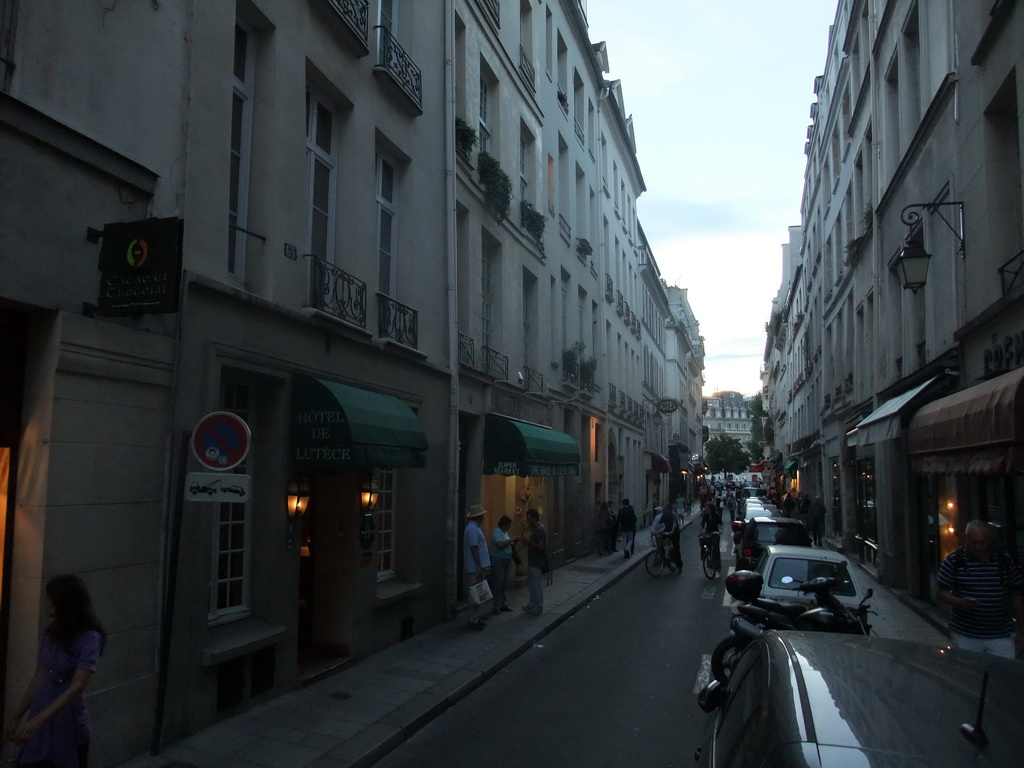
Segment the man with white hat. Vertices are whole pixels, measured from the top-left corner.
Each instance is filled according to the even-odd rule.
[[[464,566],[467,588],[485,580],[490,569],[490,558],[485,535],[481,526],[483,519],[487,513],[481,504],[473,504],[467,514],[467,522],[464,531]],[[468,607],[469,625],[470,629],[477,631],[483,630],[485,626],[480,617],[480,605],[470,600]]]

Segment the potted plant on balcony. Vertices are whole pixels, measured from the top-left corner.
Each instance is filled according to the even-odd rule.
[[[512,188],[510,177],[503,171],[496,159],[487,152],[481,151],[478,156],[479,173],[480,181],[484,187],[485,199],[497,215],[499,222],[507,218],[510,212]]]
[[[543,252],[543,235],[546,224],[546,216],[535,208],[530,202],[523,200],[521,204],[522,225],[537,241]]]
[[[580,360],[585,350],[585,346],[582,341],[577,341],[563,351],[562,359],[563,381],[567,381],[575,385],[579,385],[580,364]]]
[[[477,145],[478,138],[476,130],[460,117],[456,117],[455,124],[455,132],[456,148],[460,155],[468,162],[473,148]]]
[[[595,356],[590,358],[581,359],[579,363],[579,372],[580,386],[589,392],[593,392],[595,383],[595,376],[598,361]]]

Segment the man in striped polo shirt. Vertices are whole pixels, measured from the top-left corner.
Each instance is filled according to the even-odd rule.
[[[993,550],[993,531],[985,520],[972,520],[965,527],[966,544],[951,552],[943,561],[939,569],[937,599],[953,607],[948,630],[955,647],[1013,658],[1024,646],[1024,580],[1017,564],[1006,552]],[[1014,615],[1018,623],[1014,627]]]

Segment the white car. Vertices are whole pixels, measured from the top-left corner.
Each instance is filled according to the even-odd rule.
[[[864,590],[858,583],[846,557],[839,553],[826,549],[781,545],[768,545],[761,554],[754,569],[761,574],[764,580],[761,596],[789,602],[800,602],[810,607],[816,604],[814,596],[798,592],[799,586],[805,582],[820,576],[834,577],[846,583],[833,589],[833,594],[846,606],[855,608],[864,597]]]

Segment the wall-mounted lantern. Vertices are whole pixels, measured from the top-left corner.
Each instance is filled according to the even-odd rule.
[[[376,527],[374,513],[379,497],[379,488],[374,476],[371,472],[363,479],[360,495],[362,514],[359,532],[359,541],[361,546],[364,563],[372,556],[376,533]]]
[[[287,549],[291,550],[294,546],[296,521],[304,515],[308,507],[310,496],[310,490],[308,482],[303,478],[294,478],[288,485],[286,500],[286,508],[288,520],[287,539],[286,538]]]
[[[912,204],[905,206],[901,212],[901,219],[910,229],[896,262],[900,272],[903,288],[911,290],[915,293],[926,284],[930,255],[924,247],[924,233],[921,224],[921,214],[915,209],[922,209],[930,213],[936,213],[946,226],[956,236],[958,243],[958,252],[961,258],[965,258],[964,223],[964,204],[960,200],[947,202]],[[956,206],[959,211],[956,228],[938,209],[945,206]]]

